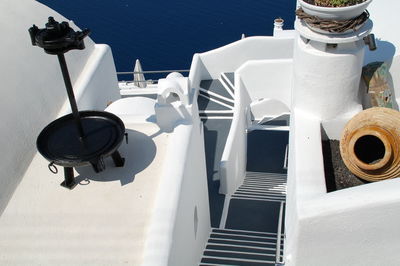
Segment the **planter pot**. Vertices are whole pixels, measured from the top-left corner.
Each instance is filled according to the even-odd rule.
[[[307,14],[318,17],[322,19],[335,20],[346,20],[357,17],[357,16],[361,15],[372,1],[373,0],[368,0],[362,3],[351,6],[345,7],[325,7],[317,6],[309,4],[302,0],[299,0],[299,3],[302,8]]]

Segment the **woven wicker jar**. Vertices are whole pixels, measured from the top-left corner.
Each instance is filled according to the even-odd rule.
[[[354,116],[346,125],[341,137],[340,146],[340,150],[342,158],[345,164],[351,172],[362,179],[369,181],[377,181],[394,178],[400,176],[400,112],[392,109],[380,107],[375,107],[363,111]]]

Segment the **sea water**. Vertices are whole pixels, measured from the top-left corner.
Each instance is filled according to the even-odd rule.
[[[274,18],[280,17],[285,20],[285,30],[293,27],[296,0],[176,0],[172,1],[164,0],[67,0],[38,0],[42,3],[55,10],[74,22],[81,28],[88,28],[92,30],[90,37],[97,43],[105,43],[111,46],[117,71],[133,71],[135,59],[140,59],[144,70],[189,69],[192,58],[194,53],[199,53],[214,49],[240,39],[243,33],[247,37],[272,35]],[[121,75],[120,79],[130,79]],[[43,18],[44,24],[48,18]]]

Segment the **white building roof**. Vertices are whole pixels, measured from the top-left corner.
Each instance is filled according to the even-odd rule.
[[[29,168],[0,219],[0,260],[3,265],[13,264],[24,265],[71,265],[75,262],[80,264],[103,265],[140,265],[145,239],[145,234],[149,224],[154,203],[167,144],[168,134],[158,132],[159,128],[151,123],[133,124],[125,123],[129,137],[129,144],[123,143],[119,150],[122,156],[126,158],[125,167],[115,168],[110,157],[106,159],[106,170],[96,175],[90,166],[79,168],[75,174],[80,183],[71,191],[58,185],[63,179],[63,168],[58,166],[59,173],[54,176],[47,168],[48,163],[39,153],[35,156]]]

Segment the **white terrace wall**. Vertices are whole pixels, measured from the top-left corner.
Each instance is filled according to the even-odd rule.
[[[232,194],[241,183],[245,175],[246,168],[247,144],[247,139],[246,130],[248,126],[247,113],[251,102],[263,98],[269,98],[281,101],[290,109],[292,78],[293,74],[292,67],[292,59],[273,60],[253,60],[245,62],[235,73],[235,103],[234,114],[230,130],[222,157],[220,167],[221,179],[220,193],[225,194]],[[271,73],[271,75],[266,75],[266,73]]]
[[[175,128],[169,143],[165,162],[163,166],[163,173],[162,180],[159,186],[151,223],[148,232],[145,248],[144,261],[143,265],[198,265],[211,228],[210,222],[207,187],[206,168],[204,153],[203,132],[199,122],[193,125],[180,125]]]
[[[36,151],[35,145],[37,136],[45,125],[68,110],[69,106],[66,101],[67,97],[58,61],[56,56],[45,54],[42,49],[32,46],[28,30],[34,23],[42,29],[49,15],[60,21],[68,20],[59,14],[34,0],[1,0],[0,5],[0,15],[2,22],[0,29],[2,48],[0,52],[1,93],[0,119],[2,123],[0,143],[2,154],[0,162],[0,214],[3,210],[30,163]],[[95,45],[90,38],[85,38],[86,50],[72,51],[65,55],[79,107],[83,109],[104,109],[108,101],[116,99],[118,95],[118,90],[114,64],[110,48],[104,45]],[[73,28],[78,29],[74,24],[70,23]]]
[[[393,87],[394,91],[394,96],[396,97],[397,105],[398,106],[400,106],[400,55],[396,55],[398,56],[394,57],[392,62],[391,63],[390,71],[391,75],[391,84],[389,84]]]
[[[222,72],[235,72],[241,65],[250,60],[279,59],[288,59],[293,57],[293,37],[283,38],[278,38],[263,36],[258,36],[256,37],[248,37],[230,44],[201,54],[195,54],[193,59],[189,76],[192,88],[198,88],[201,80],[208,79],[214,79],[218,78]]]
[[[389,55],[391,59],[391,57],[400,55],[400,34],[395,34],[395,29],[391,25],[398,25],[398,1],[394,0],[380,0],[378,1],[372,1],[368,8],[370,15],[370,19],[374,22],[373,29],[373,33],[377,39],[377,43],[378,49],[371,53],[373,53],[380,57]],[[384,59],[390,59],[388,57]]]
[[[234,116],[231,126],[226,145],[221,160],[221,180],[220,193],[227,194],[232,193],[244,177],[246,164],[246,133],[247,123],[246,110],[252,100],[267,96],[276,97],[290,107],[290,97],[292,70],[293,44],[293,37],[284,38],[262,37],[249,37],[205,53],[194,55],[189,75],[190,85],[191,88],[199,88],[201,80],[219,78],[222,72],[231,72],[240,71],[240,75],[235,75],[236,90]],[[272,69],[276,76],[264,76]]]
[[[392,7],[399,2],[392,0],[381,0],[377,1],[372,1],[367,10],[370,12],[370,18],[373,22],[373,32],[376,38],[377,49],[374,51],[370,51],[366,47],[364,64],[377,61],[386,62],[390,68],[391,77],[393,84],[394,92],[397,102],[397,106],[400,106],[400,34],[394,34],[394,29],[390,25],[396,25],[398,22],[398,9]],[[387,7],[389,8],[382,8]]]
[[[243,83],[245,89],[248,93],[252,102],[263,98],[268,98],[277,100],[283,102],[290,110],[291,102],[291,95],[293,71],[293,59],[268,59],[266,60],[255,60],[249,61],[242,65],[237,71]]]
[[[400,179],[395,179],[372,183],[328,193],[325,184],[321,137],[321,124],[319,118],[313,116],[296,108],[292,111],[291,120],[289,164],[286,207],[285,230],[286,235],[284,252],[285,262],[287,266],[305,265],[309,266],[366,265],[398,265],[399,259],[396,254],[400,237],[400,231],[398,225],[400,214],[397,210],[400,206]]]
[[[247,157],[247,135],[246,131],[247,127],[247,109],[251,101],[247,91],[239,75],[235,74],[235,97],[235,101],[234,114],[226,144],[221,158],[220,167],[220,187],[219,192],[223,194],[232,194],[241,183],[245,176]]]

